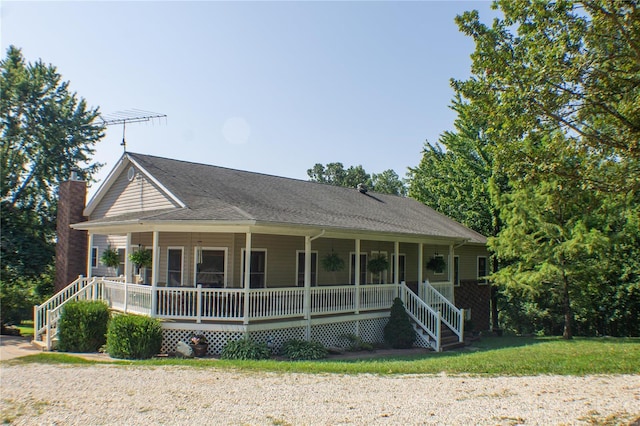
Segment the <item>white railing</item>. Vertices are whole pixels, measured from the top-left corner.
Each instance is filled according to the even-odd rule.
[[[100,292],[100,299],[105,301],[113,309],[126,313],[131,313],[143,315],[151,315],[152,294],[151,287],[147,285],[132,284],[130,283],[113,281],[112,279],[103,279],[98,281]]]
[[[438,292],[448,300],[449,302],[454,303],[454,288],[452,283],[448,282],[430,282],[427,280],[423,283],[419,283],[418,292],[419,297],[426,301],[425,297],[425,284],[427,284],[434,288]]]
[[[406,285],[402,284],[400,290],[400,297],[404,304],[408,315],[415,321],[418,326],[428,334],[429,338],[429,343],[435,351],[440,351],[441,329],[441,318],[440,313],[429,306],[410,289]]]
[[[111,309],[127,313],[153,316],[164,319],[183,320],[194,320],[199,323],[204,320],[223,321],[240,321],[278,319],[282,318],[305,317],[305,288],[293,287],[262,289],[251,289],[248,293],[243,289],[223,289],[167,287],[156,288],[156,309],[153,313],[154,294],[152,286],[126,283],[123,278],[95,278],[89,279],[81,277],[43,304],[34,308],[35,340],[40,339],[46,332],[47,340],[47,349],[51,349],[51,341],[57,334],[57,325],[62,307],[70,300],[79,300],[88,299],[105,301]],[[398,286],[393,284],[361,285],[358,292],[354,285],[315,287],[309,289],[308,310],[309,315],[327,315],[354,312],[389,309],[398,293]],[[248,300],[248,317],[245,319],[245,300]]]
[[[99,291],[96,278],[92,278],[87,284],[83,286],[75,293],[69,296],[58,304],[54,309],[47,309],[45,314],[46,322],[44,329],[46,338],[45,341],[47,350],[51,350],[53,345],[53,341],[58,335],[58,324],[62,313],[62,309],[69,301],[88,300],[96,300],[99,296]]]
[[[40,340],[40,337],[45,333],[47,321],[46,320],[47,311],[54,309],[67,300],[90,282],[90,279],[80,275],[78,278],[65,288],[40,305],[34,306],[34,340]]]
[[[338,286],[314,287],[310,289],[311,295],[311,299],[310,310],[312,315],[317,314],[333,314],[351,312],[356,311],[355,286],[350,286]]]
[[[389,309],[392,305],[395,298],[398,294],[398,286],[394,284],[379,284],[377,285],[368,285],[360,286],[359,310],[374,310]]]
[[[459,309],[444,295],[440,292],[436,286],[429,283],[429,280],[419,284],[419,293],[420,297],[423,301],[434,309],[440,312],[443,321],[458,337],[458,341],[462,342],[464,338],[464,310]],[[452,289],[451,284],[447,288]]]
[[[270,319],[281,318],[298,317],[304,315],[304,289],[297,287],[295,288],[281,288],[252,290],[249,295],[249,316],[253,319]]]

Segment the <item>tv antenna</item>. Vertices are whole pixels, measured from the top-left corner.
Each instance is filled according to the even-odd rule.
[[[107,126],[123,124],[123,136],[121,145],[126,153],[126,142],[125,138],[126,128],[126,124],[130,123],[149,122],[154,122],[163,118],[166,120],[167,114],[158,113],[137,109],[131,109],[129,110],[119,111],[106,115],[99,115],[99,119],[102,120],[103,124]]]

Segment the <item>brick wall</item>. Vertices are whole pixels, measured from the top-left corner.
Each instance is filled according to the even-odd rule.
[[[478,285],[477,280],[461,280],[460,286],[454,288],[456,306],[460,309],[471,309],[471,319],[474,331],[484,331],[490,329],[490,300],[491,286],[486,284]]]
[[[55,291],[60,291],[80,275],[86,275],[87,255],[87,231],[72,230],[69,225],[87,220],[82,214],[86,200],[86,185],[85,181],[70,180],[60,184],[56,230],[57,235]]]

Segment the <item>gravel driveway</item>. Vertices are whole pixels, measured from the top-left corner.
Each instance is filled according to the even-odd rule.
[[[27,364],[23,365],[2,365],[0,372],[2,421],[20,425],[351,425],[484,424],[488,425],[543,424],[629,424],[640,419],[640,375],[570,377],[552,376],[483,378],[439,375],[410,375],[396,376],[268,373],[179,367],[131,367],[108,365],[78,366]]]

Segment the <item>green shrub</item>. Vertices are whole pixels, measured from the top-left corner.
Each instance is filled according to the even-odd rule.
[[[58,326],[58,336],[59,340],[58,347],[60,351],[69,352],[95,352],[106,343],[106,337],[107,327],[110,315],[108,307],[104,302],[98,301],[73,301],[67,303],[63,306]]]
[[[285,357],[291,360],[314,360],[326,358],[328,354],[327,350],[320,342],[291,339],[284,343],[281,349],[281,354]]]
[[[395,298],[391,309],[389,322],[385,325],[383,333],[385,343],[386,343],[393,348],[398,349],[411,348],[416,339],[416,334],[413,328],[408,315],[400,298]]]
[[[254,360],[269,359],[271,356],[271,352],[266,343],[258,343],[246,338],[229,342],[228,342],[223,349],[221,353],[221,359],[247,360]]]
[[[347,343],[346,349],[353,352],[365,350],[367,351],[371,351],[374,349],[373,344],[365,342],[358,336],[354,334],[351,333],[347,334],[339,335],[339,339],[345,340]]]
[[[159,353],[162,342],[162,331],[160,323],[157,319],[141,316],[125,314],[114,316],[109,324],[107,336],[107,351],[109,355],[115,358],[130,359],[147,359],[152,357]]]

